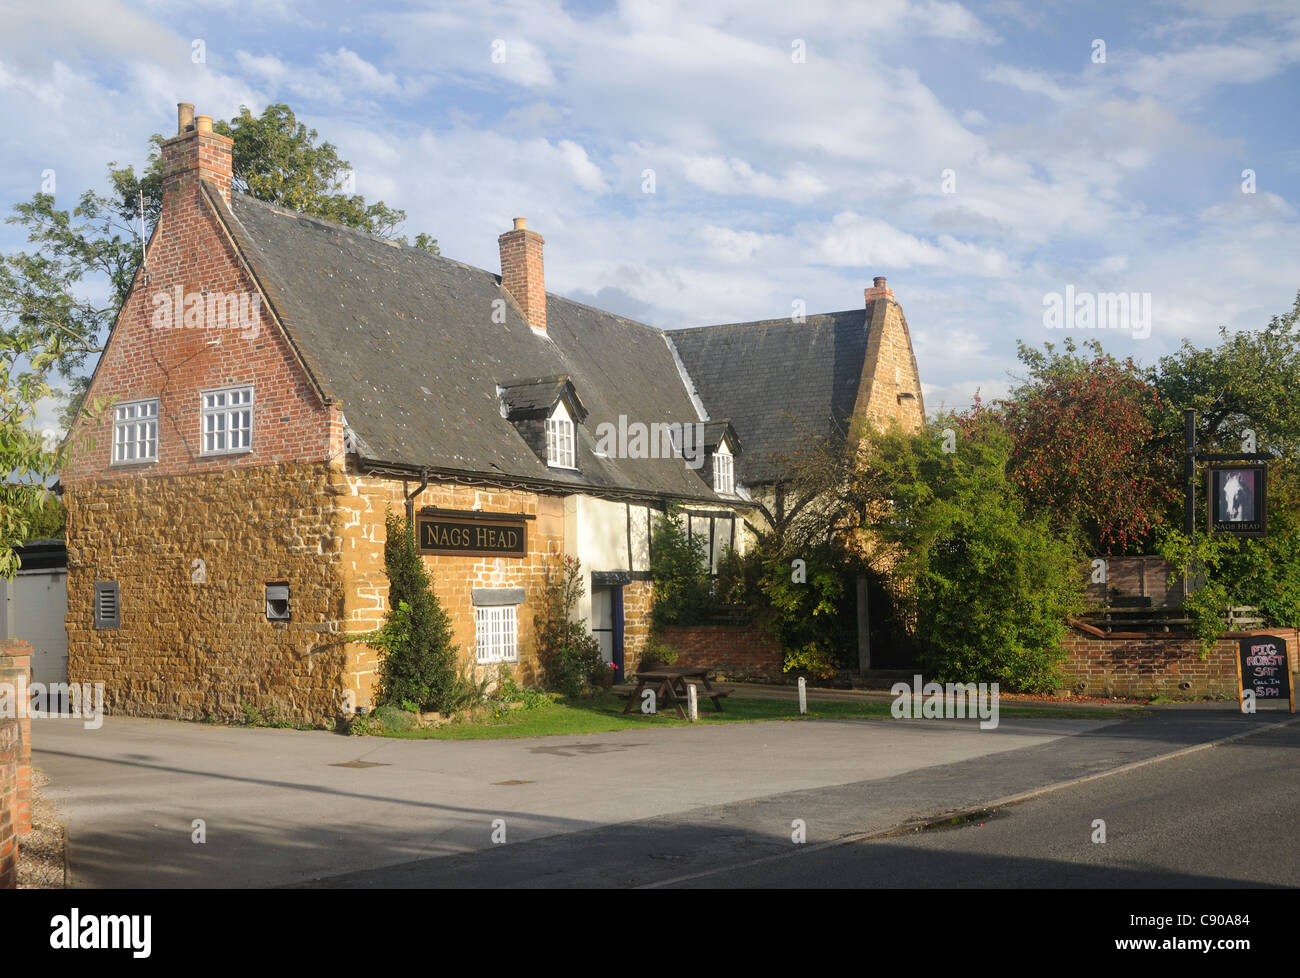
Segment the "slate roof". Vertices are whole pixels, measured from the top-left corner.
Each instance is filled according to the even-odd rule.
[[[873,302],[860,309],[809,316],[801,323],[783,319],[679,329],[667,332],[711,419],[729,418],[745,450],[736,457],[736,473],[742,483],[751,486],[780,480],[783,471],[778,458],[800,448],[808,430],[821,434],[847,429],[858,392],[866,356]]]
[[[509,382],[501,385],[501,398],[507,409],[507,417],[511,420],[540,416],[547,416],[566,392],[577,406],[579,424],[585,417],[585,407],[568,377],[560,376]]]
[[[548,293],[546,337],[533,332],[514,303],[506,299],[504,323],[493,323],[494,301],[506,298],[498,275],[232,193],[228,212],[213,195],[214,206],[228,214],[231,233],[324,395],[340,403],[361,455],[372,463],[559,485],[585,491],[722,500],[682,459],[614,459],[594,455],[594,435],[602,421],[617,425],[619,414],[643,423],[700,421],[672,351],[661,330]],[[502,412],[497,388],[527,378],[564,378],[571,381],[589,415],[578,429],[578,474],[547,467]]]

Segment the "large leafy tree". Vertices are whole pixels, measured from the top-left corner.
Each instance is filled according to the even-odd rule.
[[[1253,433],[1256,451],[1295,458],[1300,451],[1300,293],[1290,311],[1273,318],[1262,330],[1231,333],[1221,327],[1219,344],[1200,348],[1185,340],[1178,352],[1161,358],[1151,377],[1160,393],[1161,410],[1154,416],[1161,438],[1181,452],[1183,436],[1183,409],[1191,408],[1197,411],[1197,432],[1200,448],[1212,451],[1241,451]]]
[[[1029,377],[997,408],[1014,444],[1007,474],[1033,514],[1048,516],[1056,530],[1067,535],[1078,531],[1094,554],[1135,553],[1150,545],[1177,496],[1177,460],[1169,454],[1167,443],[1156,439],[1152,417],[1161,409],[1160,395],[1131,359],[1119,360],[1105,353],[1096,341],[1085,343],[1086,355],[1068,339],[1062,351],[1047,343],[1042,351],[1020,345],[1019,358],[1029,369]]]
[[[64,459],[76,446],[72,442],[61,446],[53,445],[35,425],[38,404],[52,392],[47,378],[55,359],[35,329],[20,329],[0,335],[0,578],[12,577],[20,565],[14,546],[48,533],[55,525],[54,508],[47,488]]]
[[[1191,576],[1199,585],[1184,603],[1194,629],[1208,645],[1222,632],[1229,608],[1243,606],[1258,608],[1270,626],[1300,626],[1300,330],[1300,293],[1291,311],[1272,318],[1262,330],[1231,333],[1221,329],[1219,344],[1202,348],[1185,341],[1179,351],[1162,358],[1151,374],[1163,397],[1156,421],[1159,441],[1182,452],[1184,407],[1196,409],[1198,447],[1204,451],[1231,453],[1252,452],[1273,456],[1268,463],[1268,536],[1251,538],[1206,533],[1200,524],[1189,538],[1176,520],[1160,541],[1160,551],[1180,573]]]
[[[156,223],[161,207],[161,134],[150,137],[150,155],[143,173],[109,162],[107,192],[85,191],[71,210],[58,208],[54,195],[40,192],[29,201],[17,204],[7,222],[23,227],[34,250],[0,256],[0,336],[16,337],[19,331],[34,332],[71,392],[63,417],[65,427],[74,415],[86,387],[85,367],[99,352],[127,293],[141,257],[141,223],[147,233]],[[298,121],[289,106],[276,103],[256,117],[245,107],[232,120],[214,122],[214,130],[233,139],[233,183],[237,190],[293,210],[405,242],[397,233],[406,213],[351,192],[351,164],[339,157],[336,147]],[[437,240],[421,232],[413,246],[438,254]]]
[[[893,573],[905,586],[928,674],[941,681],[997,681],[1010,690],[1044,691],[1060,685],[1061,642],[1068,617],[1081,611],[1086,578],[1082,550],[1075,539],[1057,533],[1046,515],[1031,516],[1007,475],[1014,443],[993,412],[985,411],[943,417],[923,431],[908,435],[895,426],[883,433],[867,433],[870,450],[862,462],[868,476],[864,483],[888,487],[888,504],[870,508],[869,528],[893,546]]]

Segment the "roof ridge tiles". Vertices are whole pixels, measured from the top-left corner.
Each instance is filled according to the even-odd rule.
[[[848,315],[865,315],[868,311],[865,307],[857,309],[838,310],[820,313],[807,314],[804,318],[805,322],[801,323],[788,316],[761,320],[721,323],[677,328],[665,331],[671,334],[730,328],[738,328],[780,325],[792,325],[801,326],[814,319],[836,317]]]

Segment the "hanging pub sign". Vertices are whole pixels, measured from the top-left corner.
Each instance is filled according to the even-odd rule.
[[[1243,536],[1264,536],[1266,528],[1266,467],[1262,465],[1227,464],[1210,466],[1208,470],[1208,528],[1210,532],[1220,532]]]
[[[440,512],[422,513],[416,516],[416,538],[418,551],[424,554],[523,558],[527,553],[527,520],[522,517],[483,514],[476,512]]]
[[[1238,657],[1239,686],[1243,693],[1248,690],[1252,691],[1256,702],[1288,700],[1290,712],[1295,713],[1294,691],[1291,682],[1286,640],[1278,636],[1266,635],[1253,635],[1240,639]]]

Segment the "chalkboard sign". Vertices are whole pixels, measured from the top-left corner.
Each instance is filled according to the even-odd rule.
[[[1286,640],[1280,637],[1268,635],[1253,635],[1239,640],[1239,667],[1242,690],[1253,690],[1257,702],[1287,700],[1294,713],[1294,700],[1292,691]]]

